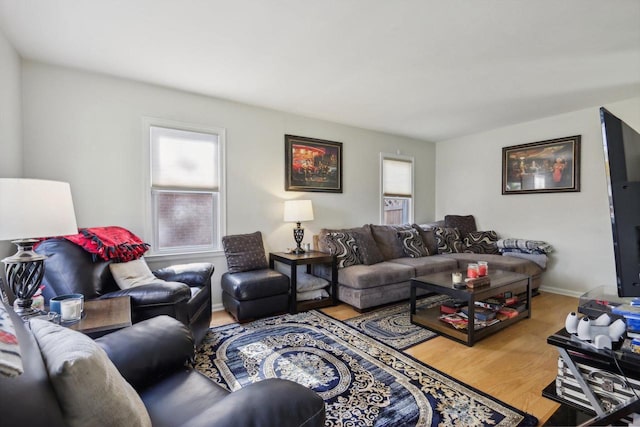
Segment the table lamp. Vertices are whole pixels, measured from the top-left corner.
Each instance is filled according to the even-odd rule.
[[[305,253],[304,249],[300,246],[304,236],[304,230],[301,226],[301,222],[314,220],[312,204],[311,200],[287,200],[284,205],[284,222],[296,222],[297,226],[293,229],[294,239],[297,245],[297,246],[292,252],[296,254],[301,254]]]
[[[14,306],[16,313],[24,318],[41,313],[31,307],[33,296],[40,286],[44,273],[44,262],[46,256],[33,252],[33,246],[38,242],[37,238],[70,235],[78,232],[69,183],[32,179],[0,178],[0,213],[0,240],[10,240],[18,247],[18,251],[12,256],[3,259],[8,284],[16,299]]]

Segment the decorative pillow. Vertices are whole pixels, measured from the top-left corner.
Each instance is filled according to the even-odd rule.
[[[122,263],[110,263],[109,268],[117,285],[120,289],[124,289],[156,282],[163,282],[163,280],[155,277],[149,268],[144,258],[141,258],[136,260]]]
[[[303,301],[320,299],[329,297],[328,292],[324,289],[319,289],[315,290],[301,292],[296,293],[296,301]]]
[[[464,239],[465,251],[480,254],[498,254],[499,250],[497,245],[498,237],[496,232],[492,230],[488,231],[474,231],[469,233]]]
[[[104,351],[90,338],[83,334],[44,320],[32,319],[29,324],[40,349],[51,381],[62,409],[67,424],[71,426],[107,425],[118,426],[151,426],[151,420],[141,399],[129,383],[125,381]]]
[[[460,234],[462,238],[466,237],[468,233],[473,231],[477,231],[475,220],[473,215],[462,216],[458,215],[446,215],[444,219],[445,223],[444,228],[456,228]]]
[[[16,335],[13,322],[4,304],[0,303],[0,376],[12,377],[23,374],[23,367],[19,344]]]
[[[436,227],[434,231],[438,245],[438,254],[449,253],[457,253],[464,252],[464,244],[460,238],[460,234],[457,229],[453,228],[440,227]]]
[[[438,253],[438,246],[436,236],[435,238],[434,226],[430,226],[425,224],[413,224],[412,227],[417,230],[422,238],[425,248],[429,255],[434,255]]]
[[[318,247],[319,251],[324,252],[330,252],[328,244],[326,234],[335,232],[352,233],[361,233],[370,234],[371,230],[369,224],[362,225],[364,226],[342,229],[330,229],[322,228],[318,235]]]
[[[312,275],[300,270],[305,268],[305,266],[298,266],[298,269],[296,279],[296,284],[297,292],[303,292],[321,289],[328,286],[330,284],[326,279]],[[290,278],[291,269],[287,266],[280,263],[275,263],[275,269]]]
[[[326,244],[328,245],[329,253],[336,256],[338,265],[338,268],[342,268],[354,265],[360,264],[359,250],[354,236],[352,233],[338,232],[330,232],[326,234]]]
[[[222,242],[228,268],[228,272],[234,273],[269,268],[265,254],[261,233],[260,230],[250,234],[245,234],[226,236],[222,237]]]
[[[403,257],[405,256],[403,248],[401,243],[397,236],[397,231],[404,228],[387,225],[375,225],[371,224],[371,229],[373,237],[384,259],[385,260],[389,260]]]
[[[397,234],[398,237],[402,243],[404,252],[408,256],[414,258],[428,256],[429,254],[427,250],[424,245],[423,240],[418,231],[412,228],[412,229],[398,231]]]
[[[366,232],[352,232],[359,250],[360,260],[362,264],[369,265],[379,263],[384,261],[384,258],[373,237],[370,231]]]

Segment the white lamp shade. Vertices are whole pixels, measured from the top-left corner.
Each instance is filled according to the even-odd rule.
[[[71,194],[70,185],[64,182],[32,179],[13,179],[0,178],[0,236],[0,240],[10,240],[70,235],[78,232]]]
[[[289,200],[284,202],[284,222],[297,222],[312,221],[314,218],[312,204],[311,200]]]

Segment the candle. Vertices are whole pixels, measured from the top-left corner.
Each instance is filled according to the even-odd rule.
[[[478,276],[478,264],[474,263],[470,263],[469,265],[468,263],[467,276],[469,278],[477,278]]]
[[[453,274],[452,272],[452,282],[455,284],[461,283],[463,282],[462,273],[458,272],[454,272]]]
[[[61,319],[64,321],[72,321],[81,319],[82,307],[82,301],[77,298],[72,298],[61,301],[60,307],[61,313]]]
[[[478,274],[480,277],[485,276],[488,274],[488,262],[483,261],[479,261],[478,264]]]

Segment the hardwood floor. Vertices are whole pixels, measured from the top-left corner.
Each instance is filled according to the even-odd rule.
[[[542,292],[532,299],[532,317],[519,322],[469,347],[443,337],[438,337],[412,347],[404,351],[418,360],[538,418],[542,425],[560,405],[541,396],[541,390],[556,378],[558,353],[556,349],[546,343],[547,336],[562,328],[567,314],[577,309],[578,298]],[[360,314],[345,303],[332,307],[320,310],[333,317],[343,321]],[[213,313],[211,325],[215,326],[234,322],[226,312],[218,311]]]

